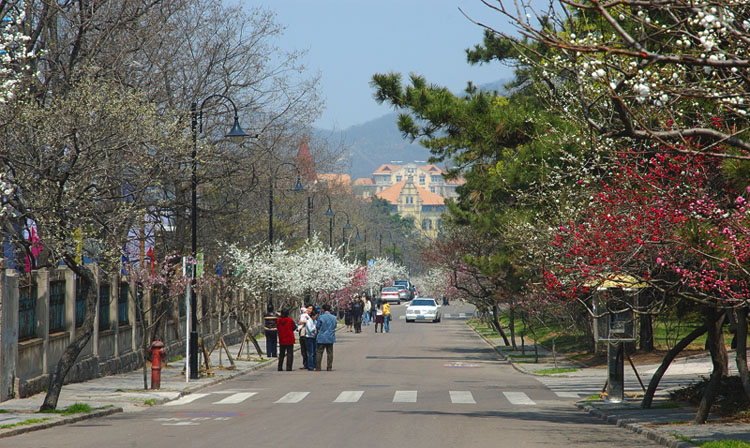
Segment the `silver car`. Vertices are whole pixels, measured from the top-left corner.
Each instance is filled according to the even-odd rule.
[[[440,306],[434,298],[416,298],[411,301],[406,310],[405,320],[406,322],[425,321],[440,322],[441,316]]]

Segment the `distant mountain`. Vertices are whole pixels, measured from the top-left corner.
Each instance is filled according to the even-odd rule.
[[[342,172],[350,174],[353,180],[362,177],[370,178],[375,170],[383,164],[393,162],[403,162],[421,161],[426,162],[430,156],[429,151],[417,142],[412,143],[403,137],[397,126],[398,113],[390,113],[362,124],[352,126],[342,131],[328,131],[320,130],[321,135],[326,135],[333,140],[341,140],[349,150],[344,156],[346,160],[342,166]],[[506,79],[497,81],[479,86],[481,90],[496,90],[503,93],[503,85],[510,81]]]
[[[344,155],[346,160],[341,169],[351,175],[353,180],[362,177],[370,178],[375,170],[384,163],[396,162],[400,161],[404,163],[417,160],[426,161],[430,155],[429,151],[417,142],[410,143],[408,139],[403,138],[396,124],[398,113],[391,113],[359,125],[354,125],[342,131],[334,132],[333,139],[343,141],[348,150]]]

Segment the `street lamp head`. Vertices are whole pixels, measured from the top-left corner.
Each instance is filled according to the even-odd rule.
[[[348,220],[347,222],[343,228],[347,230],[351,229],[352,227],[349,222]]]
[[[329,204],[328,210],[325,213],[324,211],[324,215],[329,216],[335,216],[335,212],[334,212]]]
[[[242,142],[244,138],[251,136],[245,132],[241,127],[238,120],[238,116],[235,114],[233,126],[230,131],[226,134],[226,138],[228,138],[232,143],[238,144]]]
[[[298,175],[295,186],[293,187],[292,191],[303,191],[304,189],[303,185],[301,184],[301,180],[299,176]]]

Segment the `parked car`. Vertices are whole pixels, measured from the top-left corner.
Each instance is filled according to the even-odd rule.
[[[440,322],[441,316],[440,306],[434,298],[414,298],[408,306],[406,311],[405,320],[406,322],[425,321]]]
[[[385,302],[391,302],[400,303],[399,290],[397,287],[392,286],[383,288],[380,295],[380,299]]]
[[[409,281],[407,280],[395,280],[393,286],[400,287],[402,287],[407,290],[407,296],[406,300],[410,300],[414,299],[415,295],[415,288],[413,284]]]

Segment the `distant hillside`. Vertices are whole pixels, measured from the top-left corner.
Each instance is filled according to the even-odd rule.
[[[350,150],[344,155],[347,160],[341,170],[347,172],[354,179],[362,177],[371,177],[373,171],[383,164],[395,161],[407,162],[417,160],[426,161],[430,156],[429,151],[417,142],[410,143],[408,139],[404,139],[396,126],[397,113],[391,113],[363,124],[352,126],[344,130],[333,134],[335,140],[341,139]]]
[[[383,164],[398,161],[405,163],[413,161],[426,161],[430,156],[429,151],[417,142],[410,143],[408,139],[404,139],[397,127],[397,113],[391,113],[359,125],[352,126],[342,131],[319,131],[335,140],[342,140],[349,149],[345,156],[346,160],[342,166],[342,171],[351,175],[352,179],[363,177],[371,177],[373,171]],[[478,86],[483,90],[497,90],[502,92],[502,86],[510,80],[499,80],[495,82]]]

